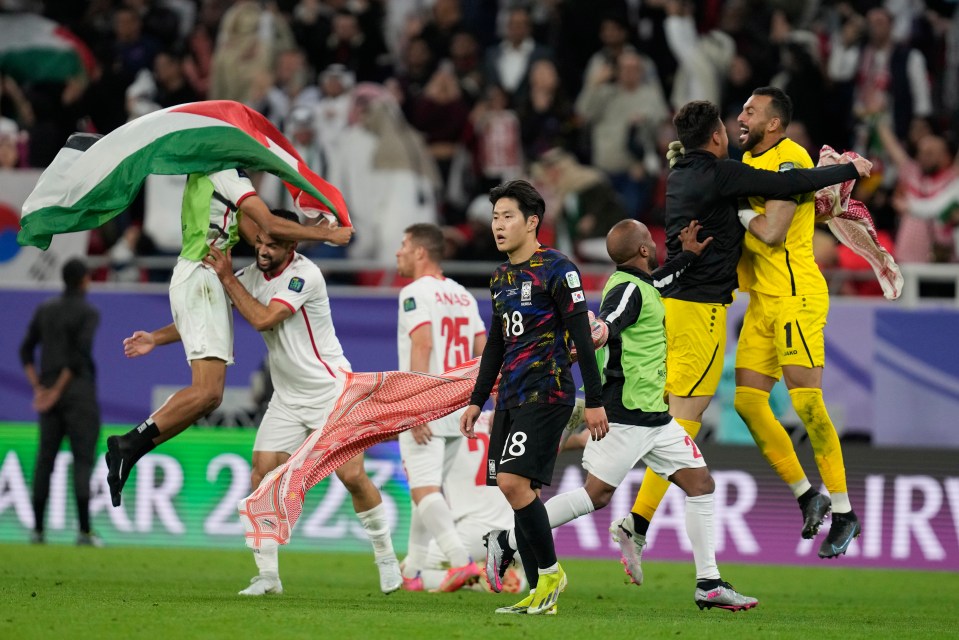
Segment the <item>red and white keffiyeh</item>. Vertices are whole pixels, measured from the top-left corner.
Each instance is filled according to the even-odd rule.
[[[287,543],[294,525],[301,514],[306,493],[339,466],[370,447],[413,427],[447,415],[467,405],[479,370],[478,357],[440,375],[412,372],[345,373],[346,383],[326,424],[321,430],[314,431],[287,462],[268,474],[253,493],[239,502],[240,519],[244,526],[247,545],[253,549]]]
[[[900,270],[893,257],[879,242],[874,223],[866,206],[861,202],[850,198],[855,180],[850,180],[838,185],[832,185],[817,191],[815,204],[817,221],[826,223],[832,232],[841,242],[867,261],[872,268],[882,288],[884,297],[891,300],[897,299],[902,293],[903,279]],[[840,154],[828,145],[824,145],[821,150],[818,166],[826,166],[849,162],[858,155],[854,152],[848,151]]]

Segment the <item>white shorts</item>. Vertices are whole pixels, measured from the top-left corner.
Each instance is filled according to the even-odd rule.
[[[441,487],[444,479],[456,455],[463,436],[439,436],[434,434],[426,445],[419,445],[414,439],[410,429],[399,434],[399,443],[401,458],[408,480],[409,489],[432,486]]]
[[[279,401],[274,393],[258,428],[253,449],[253,451],[294,453],[311,434],[315,430],[323,430],[331,408],[295,407],[288,406]]]
[[[217,358],[229,365],[234,364],[233,351],[234,334],[231,303],[215,272],[194,262],[179,258],[175,268],[169,290],[170,303],[174,323],[180,336],[188,361],[206,358]]]
[[[669,423],[661,427],[636,426],[610,423],[608,433],[601,441],[588,440],[583,456],[583,468],[600,480],[613,487],[618,487],[629,472],[640,459],[659,476],[667,480],[672,474],[681,469],[705,467],[706,463],[699,449],[676,420],[672,419]]]

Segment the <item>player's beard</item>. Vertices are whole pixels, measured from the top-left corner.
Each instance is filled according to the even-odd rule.
[[[279,259],[275,259],[269,256],[263,256],[257,255],[256,264],[257,268],[264,273],[271,276],[284,264],[288,257],[286,254]],[[261,262],[261,258],[265,259],[267,262]]]
[[[763,140],[763,133],[761,129],[757,131],[749,130],[746,140],[742,144],[742,151],[750,151]]]
[[[647,259],[647,264],[651,272],[659,267],[658,255],[657,254],[657,249],[655,245],[651,245],[648,247],[649,251],[649,255]]]

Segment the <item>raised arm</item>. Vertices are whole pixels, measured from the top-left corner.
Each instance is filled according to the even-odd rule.
[[[857,158],[852,163],[806,169],[795,169],[783,172],[776,172],[754,168],[734,160],[722,160],[717,163],[716,178],[720,195],[727,197],[761,196],[770,199],[783,200],[797,194],[812,192],[825,187],[861,177],[868,177],[871,164],[863,158]]]
[[[313,226],[301,225],[272,214],[265,202],[256,195],[250,195],[239,205],[243,215],[240,222],[240,233],[248,243],[256,236],[256,230],[249,226],[250,221],[261,230],[276,240],[287,241],[322,241],[329,242],[339,245],[345,245],[349,243],[355,231],[352,227],[332,227],[325,221]]]

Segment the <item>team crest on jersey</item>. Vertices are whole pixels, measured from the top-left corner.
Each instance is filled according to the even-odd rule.
[[[572,289],[575,288],[579,288],[581,285],[579,274],[575,271],[570,271],[565,274],[565,277],[568,287]]]
[[[531,292],[532,282],[527,281],[521,284],[521,301],[531,301]]]
[[[573,292],[572,293],[572,299],[574,303],[582,302],[586,299],[582,290],[578,290]]]
[[[791,162],[784,162],[779,165],[778,172],[784,172],[795,168],[795,164]]]
[[[412,311],[416,309],[416,302],[413,297],[409,297],[403,301],[403,310],[406,312]]]
[[[303,279],[298,277],[294,277],[289,280],[288,289],[298,293],[302,291],[305,283]]]

